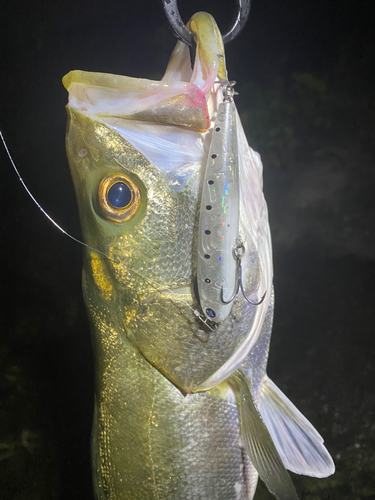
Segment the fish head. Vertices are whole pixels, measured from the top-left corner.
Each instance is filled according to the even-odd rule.
[[[222,42],[213,17],[199,12],[188,25],[197,35],[197,54],[195,67],[191,70],[189,50],[179,41],[161,82],[77,71],[69,73],[63,81],[69,92],[67,144],[67,152],[78,203],[83,235],[86,246],[83,279],[85,301],[99,336],[102,322],[107,324],[124,345],[130,345],[178,387],[187,392],[206,390],[224,380],[241,360],[231,361],[238,351],[244,357],[243,345],[249,335],[249,327],[258,322],[259,310],[241,298],[236,298],[229,317],[219,325],[211,325],[202,314],[194,286],[197,269],[197,238],[202,177],[202,166],[206,161],[218,95],[216,80],[226,77]],[[104,348],[108,350],[108,340],[100,339]]]

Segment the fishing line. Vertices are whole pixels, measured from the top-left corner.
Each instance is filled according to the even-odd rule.
[[[8,148],[1,130],[0,131],[0,136],[6,152],[13,168],[20,181],[27,193],[35,204],[52,224],[65,235],[75,242],[82,245],[87,248],[102,255],[115,264],[121,264],[121,260],[120,262],[113,259],[103,252],[87,244],[76,238],[63,229],[60,225],[56,223],[54,219],[46,212],[33,195],[22,178],[17,168]],[[163,289],[169,291],[179,301],[185,304],[194,314],[194,315],[212,331],[213,329],[202,314],[191,306],[184,300],[177,297],[173,290],[163,286]],[[165,293],[164,293],[159,289],[157,284],[153,283],[140,273],[130,268],[129,270],[143,279],[162,295],[164,295],[173,304],[172,299]]]
[[[67,236],[74,241],[82,245],[103,255],[106,256],[104,253],[92,247],[71,235],[67,232],[59,225],[54,221],[50,215],[46,212],[33,195],[22,178],[16,166],[10,153],[2,133],[0,129],[0,136],[7,154],[12,165],[19,179],[27,193],[35,204],[53,225],[60,230],[63,234]]]

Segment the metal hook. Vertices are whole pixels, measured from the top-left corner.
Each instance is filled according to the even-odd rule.
[[[241,289],[243,295],[247,302],[255,306],[259,305],[263,302],[267,292],[266,291],[258,302],[254,302],[249,299],[246,295],[243,287],[242,278],[242,269],[241,260],[245,253],[245,248],[242,241],[239,238],[237,244],[233,250],[233,254],[235,258],[237,263],[236,272],[236,281],[235,290],[229,300],[224,300],[224,286],[221,287],[221,300],[223,304],[228,304],[232,302],[239,291]]]
[[[180,16],[177,4],[177,0],[162,0],[163,7],[167,18],[174,33],[177,38],[192,48],[195,43],[194,36],[186,27]],[[223,43],[225,44],[233,40],[242,30],[248,19],[250,11],[251,0],[236,0],[238,7],[238,13],[232,28],[223,37]]]
[[[238,94],[234,89],[234,87],[236,83],[236,81],[225,81],[223,85],[222,91],[223,95],[223,101],[226,102],[233,102],[233,96]]]

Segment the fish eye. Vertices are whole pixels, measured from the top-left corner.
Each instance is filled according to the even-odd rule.
[[[111,186],[108,191],[107,195],[107,199],[110,205],[114,208],[124,208],[128,206],[131,202],[132,198],[132,192],[130,187],[122,181],[118,181]]]
[[[136,212],[140,205],[140,193],[139,189],[135,183],[125,175],[121,173],[108,176],[103,178],[99,186],[98,194],[100,207],[105,218],[111,221],[118,223],[128,221]]]

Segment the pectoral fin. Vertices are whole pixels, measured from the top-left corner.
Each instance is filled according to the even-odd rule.
[[[266,426],[254,404],[248,384],[242,372],[237,370],[230,378],[229,381],[236,390],[240,417],[241,429],[241,436],[245,450],[263,482],[278,500],[297,500],[297,495],[295,489],[269,433]]]
[[[334,474],[335,468],[332,458],[323,444],[323,439],[311,424],[299,411],[293,404],[267,376],[263,384],[259,405],[259,410],[280,456],[286,468],[295,473],[321,478]]]

